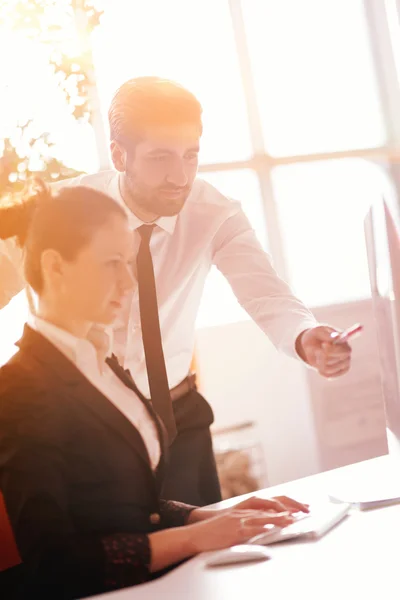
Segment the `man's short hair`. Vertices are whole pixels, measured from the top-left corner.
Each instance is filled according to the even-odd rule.
[[[115,93],[108,112],[111,140],[122,141],[126,140],[135,142],[145,135],[148,130],[166,126],[193,125],[199,128],[199,137],[202,132],[202,108],[200,103],[194,95],[179,84],[169,80],[156,77],[140,77],[125,82]]]

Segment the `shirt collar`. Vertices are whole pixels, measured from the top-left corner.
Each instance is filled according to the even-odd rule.
[[[109,195],[122,207],[127,215],[130,229],[135,230],[146,223],[142,221],[128,208],[123,199],[120,190],[120,174],[116,173],[115,177],[113,177],[110,183],[108,191]],[[159,217],[154,223],[163,230],[171,235],[173,234],[177,221],[178,215],[168,217]]]
[[[98,325],[93,325],[86,338],[79,338],[67,331],[58,327],[46,320],[30,314],[28,318],[28,325],[33,329],[39,332],[51,342],[64,354],[73,362],[78,366],[82,366],[86,358],[95,353],[100,368],[106,358],[111,355],[112,339],[111,332],[105,328]]]

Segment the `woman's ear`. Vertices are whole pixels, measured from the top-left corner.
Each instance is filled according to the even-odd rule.
[[[113,164],[116,170],[120,172],[124,172],[126,165],[126,150],[116,141],[112,139],[110,146],[110,151]]]
[[[54,286],[60,286],[61,284],[64,273],[64,262],[59,252],[53,249],[47,249],[42,252],[40,261],[42,272],[43,280],[45,284],[51,284]]]

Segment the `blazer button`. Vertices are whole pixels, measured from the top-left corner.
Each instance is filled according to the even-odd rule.
[[[159,513],[153,513],[151,514],[150,515],[150,523],[154,525],[156,525],[160,523],[161,519],[161,517]]]

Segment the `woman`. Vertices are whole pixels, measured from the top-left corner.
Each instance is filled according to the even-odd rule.
[[[271,500],[249,499],[231,510],[214,511],[161,500],[160,493],[167,452],[163,427],[149,402],[139,392],[129,374],[122,369],[114,357],[108,359],[108,341],[104,330],[96,329],[92,324],[111,325],[123,301],[135,284],[132,276],[134,259],[132,237],[124,210],[111,199],[96,191],[84,187],[65,188],[53,199],[42,183],[37,183],[35,192],[17,204],[0,208],[0,238],[17,237],[25,252],[25,278],[38,296],[37,314],[26,325],[17,354],[0,370],[0,483],[15,536],[27,573],[22,598],[78,598],[143,582],[165,569],[199,552],[226,547],[241,542],[261,532],[267,524],[285,525],[293,520],[291,513],[308,507],[286,498]]]

